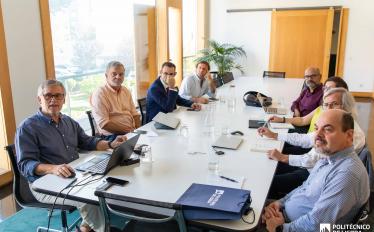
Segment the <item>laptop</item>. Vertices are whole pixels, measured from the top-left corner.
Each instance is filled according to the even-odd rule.
[[[162,112],[160,112],[151,120],[155,121],[155,123],[154,125],[156,129],[167,129],[172,130],[177,128],[180,122],[180,119],[175,117],[170,114],[166,114]]]
[[[215,147],[219,148],[223,148],[235,150],[238,149],[239,145],[242,143],[243,139],[237,136],[231,136],[221,135],[213,144],[212,146]]]
[[[263,109],[264,109],[265,113],[270,114],[276,114],[283,115],[287,114],[287,109],[285,108],[272,107],[268,106],[264,106],[263,102],[264,102],[263,96],[262,98],[258,93],[257,97],[259,100]]]
[[[109,171],[114,167],[128,159],[129,159],[133,152],[135,146],[141,134],[137,134],[132,137],[113,150],[112,154],[104,153],[97,155],[91,159],[75,167],[76,170],[98,174],[105,174]]]

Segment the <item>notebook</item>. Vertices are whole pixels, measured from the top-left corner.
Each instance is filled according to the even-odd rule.
[[[243,140],[243,139],[237,136],[231,136],[221,135],[213,144],[212,146],[214,147],[230,149],[237,150],[239,146]]]
[[[283,115],[287,114],[287,109],[285,108],[269,107],[263,107],[263,108],[265,112],[265,113],[270,114],[276,114]]]
[[[181,120],[175,117],[170,114],[166,114],[162,112],[160,112],[151,120],[155,121],[155,123],[154,125],[156,129],[176,129],[178,126]]]
[[[265,122],[267,121],[261,120],[249,120],[249,128],[252,128],[257,129],[257,128],[265,126]]]
[[[105,153],[98,155],[96,155],[91,159],[83,163],[78,165],[75,169],[81,171],[87,171],[91,173],[101,174],[105,174],[109,171],[114,167],[120,164],[126,160],[129,159],[133,152],[135,146],[141,134],[137,134],[132,137],[113,150],[112,154]]]
[[[292,124],[288,123],[276,123],[270,122],[270,127],[274,129],[294,129],[294,126]]]

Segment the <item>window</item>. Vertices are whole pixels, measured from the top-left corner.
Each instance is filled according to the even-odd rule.
[[[134,6],[137,4],[154,6],[154,0],[136,0],[132,1],[114,0],[103,1],[101,0],[82,0],[78,1],[70,0],[49,0],[53,47],[56,79],[63,82],[67,90],[66,102],[62,112],[67,114],[79,121],[87,118],[85,111],[90,109],[90,105],[89,100],[92,92],[105,83],[105,68],[107,63],[113,60],[119,61],[123,63],[126,69],[125,78],[125,85],[132,93],[135,102],[137,98],[136,79],[136,70],[134,48],[135,44],[134,25]]]
[[[197,55],[197,0],[183,0],[183,70],[184,76],[194,72],[195,68],[195,64],[194,60],[196,59]]]

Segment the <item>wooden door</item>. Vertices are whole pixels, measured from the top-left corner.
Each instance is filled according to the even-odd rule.
[[[339,33],[338,44],[337,53],[336,64],[335,75],[338,76],[343,77],[344,62],[345,54],[346,38],[348,23],[348,19],[349,9],[345,8],[341,9],[339,28]]]
[[[314,10],[299,10],[273,11],[272,16],[271,38],[269,68],[270,71],[281,71],[286,72],[286,77],[291,78],[303,78],[305,69],[310,66],[318,67],[321,71],[322,75],[322,79],[326,79],[328,74],[332,33],[334,10],[332,9]]]

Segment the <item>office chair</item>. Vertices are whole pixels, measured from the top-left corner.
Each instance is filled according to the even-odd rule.
[[[91,129],[92,135],[92,136],[96,136],[97,137],[101,136],[98,130],[97,124],[96,123],[92,115],[92,111],[88,110],[90,111],[86,111],[86,113],[88,116],[89,121]]]
[[[13,191],[17,204],[23,208],[43,208],[48,210],[52,208],[52,204],[44,203],[37,201],[31,192],[28,181],[20,173],[18,169],[14,143],[13,145],[9,145],[5,147],[5,148],[10,159],[13,172]],[[61,222],[62,226],[61,231],[64,232],[71,231],[73,228],[75,231],[75,226],[82,220],[79,218],[68,228],[67,221],[66,212],[70,213],[77,209],[73,206],[65,205],[55,205],[53,209],[61,210]],[[38,227],[37,232],[47,231],[47,228],[43,227]],[[53,232],[57,232],[60,230],[50,229],[48,230]],[[51,213],[49,210],[48,217]]]
[[[352,222],[352,224],[366,224],[366,222],[369,216],[369,207],[370,209],[369,203],[369,199],[368,202],[367,202],[361,207],[359,211],[354,218]]]
[[[127,200],[115,195],[110,193],[106,193],[106,191],[101,189],[96,189],[95,194],[99,199],[99,204],[102,211],[104,215],[105,221],[105,232],[118,231],[118,229],[113,229],[113,227],[110,227],[110,213],[130,220],[126,225],[123,231],[125,232],[142,231],[165,232],[172,232],[176,231],[187,232],[185,221],[181,210],[176,210],[168,208],[156,207],[133,203]],[[134,206],[135,204],[149,211],[148,213],[144,213],[141,209],[134,214],[127,213],[125,210],[130,208],[134,210],[131,206],[135,207]],[[157,212],[160,213],[160,209],[158,208],[162,208],[163,215],[157,214]]]
[[[218,72],[210,72],[210,73],[212,76],[212,78],[215,82],[217,88],[223,85],[224,84],[221,77],[218,75]]]
[[[141,125],[145,125],[146,123],[146,98],[142,98],[137,100],[139,107],[142,119],[141,121]]]
[[[222,78],[223,84],[225,84],[234,80],[233,73],[231,72],[227,72]]]
[[[266,71],[263,72],[263,77],[266,78],[264,77],[279,78],[285,78],[286,73],[284,72],[267,71]]]

